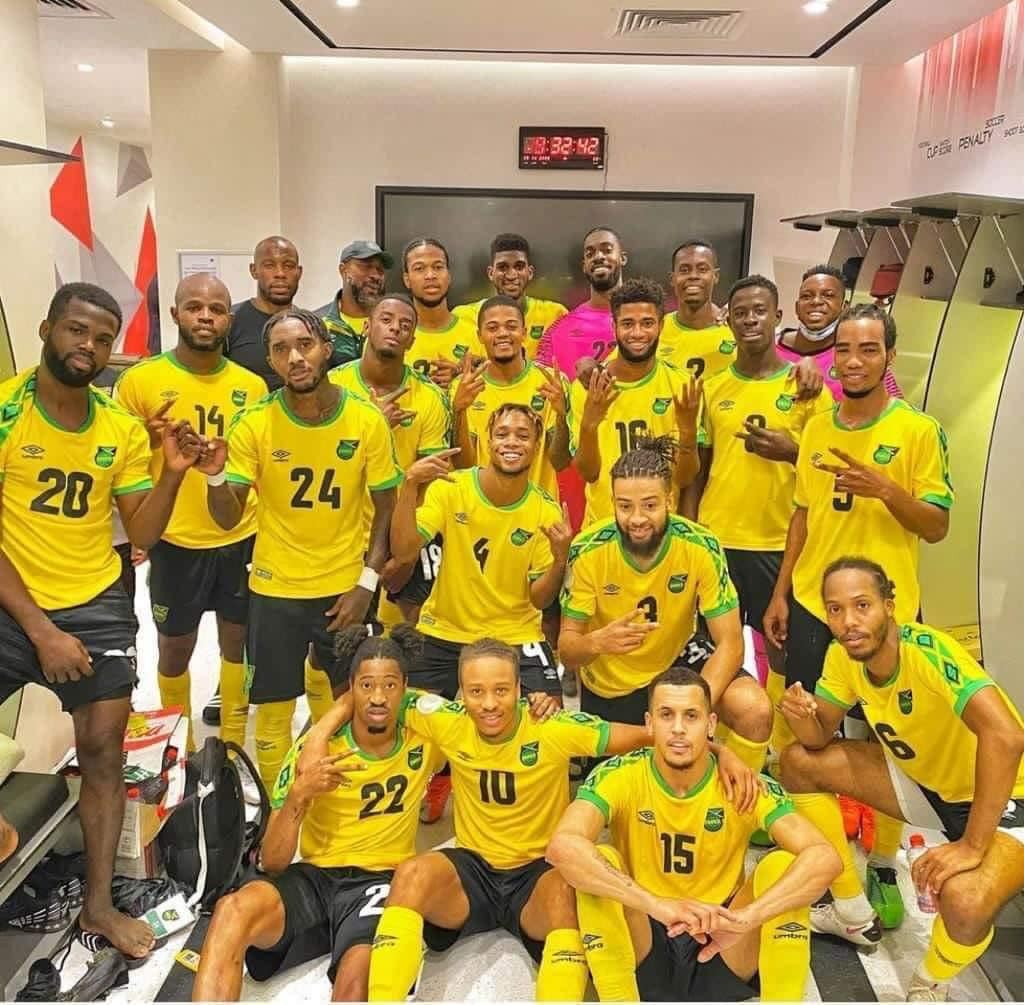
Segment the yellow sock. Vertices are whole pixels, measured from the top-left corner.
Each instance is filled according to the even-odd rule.
[[[801,907],[781,914],[763,923],[760,930],[760,946],[758,967],[760,978],[760,1001],[802,1001],[810,965],[810,930],[809,907]],[[759,897],[782,877],[795,859],[792,854],[780,850],[765,856],[755,868],[753,879],[755,897]]]
[[[194,743],[191,712],[191,681],[190,674],[187,669],[183,674],[176,676],[168,676],[158,672],[158,685],[161,702],[164,707],[178,706],[183,709],[182,714],[188,722],[188,729],[186,745],[188,752],[195,750]]]
[[[768,741],[751,741],[733,730],[726,741],[725,745],[742,760],[746,766],[756,773],[760,773],[764,767]]]
[[[578,918],[586,960],[600,1001],[638,1001],[639,995],[635,973],[637,964],[635,950],[622,905],[613,900],[577,891],[576,897]],[[608,845],[598,845],[597,849],[618,871],[624,871],[624,863],[618,852]]]
[[[244,664],[231,662],[222,658],[220,674],[221,710],[221,722],[219,734],[222,741],[231,741],[244,747],[249,705],[246,684],[246,669]]]
[[[991,942],[994,935],[994,928],[991,928],[983,940],[974,946],[964,946],[952,940],[945,927],[941,916],[937,916],[934,922],[929,946],[921,967],[923,974],[933,982],[948,982],[982,955]]]
[[[900,847],[903,830],[903,822],[882,813],[875,809],[875,835],[871,854],[887,860],[895,859]]]
[[[797,810],[814,824],[828,840],[839,854],[843,864],[843,871],[830,887],[835,898],[847,898],[863,896],[863,885],[855,867],[848,840],[846,836],[841,813],[836,797],[830,794],[813,793],[811,794],[792,794],[791,798]]]
[[[326,672],[314,668],[307,656],[305,663],[304,681],[305,685],[305,690],[313,722],[317,722],[333,703],[334,699],[330,680]]]
[[[732,735],[732,730],[719,719],[715,733],[715,742],[723,746],[729,746],[729,740]]]
[[[384,908],[378,923],[370,958],[368,988],[368,1001],[401,1002],[405,1000],[417,976],[422,958],[423,917],[417,912],[405,907],[392,906]]]
[[[582,940],[578,929],[557,929],[550,932],[545,940],[543,954],[537,977],[535,996],[536,1001],[577,1002],[582,1000],[586,990],[588,973]]]
[[[772,750],[777,754],[794,742],[795,737],[784,716],[778,709],[786,686],[784,675],[771,670],[768,674],[766,685],[766,692],[771,702],[774,711],[773,726],[769,743]]]
[[[256,709],[255,720],[255,742],[259,774],[268,792],[272,792],[283,763],[292,743],[291,725],[296,703],[294,698],[287,701],[259,704]]]

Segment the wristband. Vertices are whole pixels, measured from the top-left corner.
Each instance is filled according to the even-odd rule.
[[[217,487],[224,484],[227,479],[226,472],[223,470],[215,475],[206,475],[207,485],[210,487]]]
[[[368,566],[364,566],[357,582],[358,586],[372,593],[376,590],[380,579],[380,574],[375,570]]]

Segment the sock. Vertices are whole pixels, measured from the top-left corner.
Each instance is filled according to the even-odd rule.
[[[900,846],[903,830],[903,821],[890,817],[875,809],[875,830],[874,841],[869,859],[869,864],[892,868],[896,867],[896,856]]]
[[[329,678],[326,672],[314,668],[307,655],[304,670],[304,678],[305,690],[313,722],[316,723],[331,706],[334,701],[333,692]]]
[[[842,915],[853,923],[868,920],[874,913],[864,894],[864,888],[855,866],[836,797],[830,794],[814,793],[810,794],[790,794],[796,809],[814,824],[839,854],[843,864],[843,871],[830,887]],[[862,910],[857,906],[863,900]]]
[[[578,918],[586,960],[600,1001],[638,1001],[639,995],[635,973],[637,964],[635,952],[623,906],[616,901],[577,891],[576,896]],[[618,852],[608,845],[598,845],[597,849],[617,870],[624,871],[624,863]]]
[[[581,935],[577,929],[557,929],[550,932],[545,940],[543,954],[537,975],[535,1001],[575,1002],[582,1001],[587,986],[588,972]]]
[[[801,907],[781,914],[763,923],[760,929],[760,946],[758,964],[762,1001],[803,1001],[806,981],[810,970],[810,928],[809,907]],[[792,854],[780,850],[765,856],[756,866],[753,877],[754,897],[760,897],[783,876],[795,859]]]
[[[774,753],[779,753],[794,742],[796,738],[784,716],[778,709],[786,686],[785,676],[774,671],[769,671],[765,687],[773,708],[774,714],[772,731],[769,743]]]
[[[368,988],[368,1001],[404,1002],[419,970],[422,954],[423,917],[417,912],[405,907],[392,906],[384,908],[378,923],[370,958]]]
[[[719,718],[715,733],[715,742],[723,746],[729,746],[729,741],[732,735],[732,731]]]
[[[754,741],[748,739],[733,731],[726,742],[726,746],[742,760],[744,764],[754,772],[759,773],[763,770],[768,746],[768,740]]]
[[[221,708],[221,722],[219,734],[222,741],[232,741],[240,746],[244,746],[249,707],[245,664],[235,663],[222,658],[220,674]]]
[[[994,928],[990,928],[986,936],[977,945],[965,946],[953,941],[947,932],[940,914],[934,921],[929,946],[918,972],[932,983],[941,983],[950,981],[970,964],[979,958],[988,947],[994,935]]]
[[[286,701],[267,703],[257,705],[255,720],[255,742],[259,774],[268,792],[272,792],[283,763],[292,743],[291,725],[296,703],[294,699]]]
[[[751,632],[756,666],[759,683],[765,687],[770,669],[768,655],[766,646],[766,642],[762,633],[753,629]]]
[[[158,672],[158,685],[161,702],[164,707],[179,706],[183,709],[182,713],[188,724],[186,747],[189,752],[195,750],[194,743],[191,711],[191,679],[190,674],[187,669],[183,674],[176,676],[168,676]]]

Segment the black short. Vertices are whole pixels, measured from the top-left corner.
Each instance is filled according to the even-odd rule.
[[[538,964],[542,958],[544,943],[527,937],[520,926],[520,916],[541,876],[552,867],[542,858],[513,869],[495,869],[478,853],[462,848],[440,848],[439,852],[447,857],[456,870],[469,904],[469,915],[461,929],[454,930],[425,926],[424,937],[430,950],[441,951],[447,949],[460,937],[501,929],[506,930],[518,939]]]
[[[114,546],[114,551],[118,555],[121,565],[120,581],[134,609],[134,602],[136,590],[136,570],[132,562],[132,545],[126,542]]]
[[[701,947],[689,934],[670,938],[664,925],[650,918],[652,942],[650,954],[637,966],[636,973],[639,996],[642,1001],[691,1001],[720,1002],[749,1000],[760,994],[756,978],[749,984],[736,976],[718,955],[704,964],[696,960]]]
[[[764,615],[772,597],[782,563],[783,552],[743,550],[725,548],[729,574],[738,594],[742,622],[757,632],[763,632]]]
[[[334,635],[326,630],[330,620],[325,613],[336,601],[336,595],[317,598],[277,598],[255,593],[250,594],[246,649],[246,661],[251,680],[248,697],[252,705],[290,700],[304,693],[304,666],[310,642],[313,646],[316,664],[328,672],[332,666]]]
[[[250,974],[256,981],[265,981],[280,972],[325,955],[332,956],[327,978],[333,982],[342,957],[354,945],[371,945],[389,891],[392,875],[390,871],[372,872],[357,868],[323,868],[301,862],[292,864],[277,876],[263,876],[258,880],[274,885],[282,900],[285,911],[285,931],[278,943],[269,949],[248,948],[245,961]]]
[[[589,690],[581,679],[580,710],[608,721],[644,726],[644,716],[648,708],[648,684],[625,695],[610,698],[601,696]],[[714,651],[713,642],[701,633],[697,633],[688,640],[672,665],[686,667],[701,672]]]
[[[408,580],[401,589],[394,593],[386,593],[387,599],[394,603],[402,602],[421,607],[430,594],[439,571],[442,558],[442,536],[438,535],[421,549],[417,561]]]
[[[136,681],[136,639],[138,624],[129,598],[119,580],[88,602],[73,607],[45,612],[57,628],[79,639],[92,657],[92,675],[62,684],[49,683],[42,672],[35,649],[18,623],[4,610],[0,608],[0,702],[29,683],[35,683],[55,693],[60,699],[65,712],[99,700],[129,696]]]
[[[409,675],[409,686],[440,694],[449,700],[454,700],[458,690],[458,662],[464,643],[451,642],[424,634],[422,652],[417,666]],[[561,686],[557,671],[556,661],[549,645],[544,641],[520,645],[520,684],[523,695],[538,691],[561,697]]]
[[[159,634],[171,637],[188,635],[196,631],[204,612],[213,610],[225,621],[240,625],[246,623],[249,600],[248,569],[252,556],[254,538],[250,537],[241,541],[215,548],[200,549],[186,548],[161,540],[150,551],[150,591],[153,617]]]
[[[801,683],[805,691],[812,694],[821,675],[827,650],[833,639],[828,626],[795,600],[791,592],[788,598],[789,614],[786,645],[785,674],[787,687],[797,682]]]

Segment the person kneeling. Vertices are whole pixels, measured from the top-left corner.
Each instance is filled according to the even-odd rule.
[[[576,891],[579,922],[587,962],[601,1001],[744,1000],[758,993],[751,983],[759,972],[762,1000],[801,1000],[809,970],[809,907],[841,870],[840,858],[814,826],[797,814],[782,787],[764,775],[757,795],[734,808],[723,791],[709,745],[716,723],[707,682],[693,670],[673,666],[651,682],[646,725],[654,745],[610,760],[593,771],[563,816],[548,847],[547,858]],[[749,877],[744,875],[745,854],[752,832],[764,827],[780,849],[762,859]],[[611,830],[611,845],[595,844],[605,825]]]
[[[266,980],[283,970],[330,953],[328,978],[333,983],[333,1001],[366,1001],[371,946],[396,866],[414,855],[419,805],[431,774],[444,763],[433,744],[398,722],[410,662],[418,657],[419,637],[399,625],[389,638],[368,637],[365,627],[356,626],[337,635],[332,681],[337,691],[343,674],[348,673],[354,713],[351,723],[338,730],[334,719],[324,718],[291,747],[271,797],[274,809],[263,844],[260,864],[268,875],[219,900],[203,948],[192,1001],[239,1001],[243,960],[255,980]],[[301,834],[301,861],[292,863]]]
[[[840,793],[917,827],[942,829],[950,840],[916,859],[910,875],[919,891],[929,891],[939,905],[928,951],[911,980],[909,1001],[945,1001],[952,978],[981,956],[993,937],[993,921],[1005,903],[1024,887],[1024,724],[1017,709],[996,683],[952,637],[932,627],[912,622],[899,625],[894,617],[894,586],[882,566],[863,558],[849,557],[835,560],[823,573],[822,592],[829,627],[837,642],[830,647],[814,696],[795,683],[784,694],[781,708],[798,741],[782,752],[782,781],[795,793]],[[833,736],[847,709],[859,704],[880,743],[838,739]],[[844,920],[837,904],[825,902],[811,912],[814,929],[831,931]],[[829,795],[835,819],[840,811]]]

